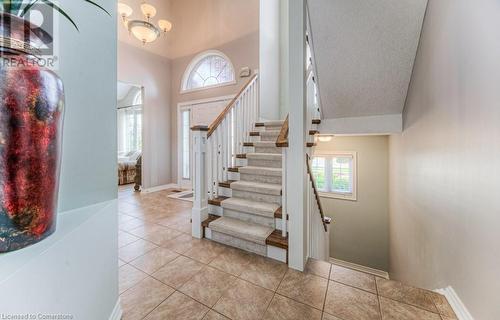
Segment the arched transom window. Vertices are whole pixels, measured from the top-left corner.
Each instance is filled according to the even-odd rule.
[[[235,75],[233,66],[229,58],[219,51],[212,50],[204,52],[193,59],[185,72],[182,87],[183,92],[188,91],[197,90],[226,85],[235,83]]]

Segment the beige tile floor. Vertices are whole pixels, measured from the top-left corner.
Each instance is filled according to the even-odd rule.
[[[119,192],[119,288],[125,320],[240,319],[292,319],[361,320],[370,319],[435,320],[450,320],[456,318],[447,301],[441,295],[323,262],[310,260],[304,273],[289,269],[285,264],[206,240],[198,240],[190,237],[190,217],[191,203],[167,198],[168,190],[147,194],[134,193],[130,187],[120,187]]]

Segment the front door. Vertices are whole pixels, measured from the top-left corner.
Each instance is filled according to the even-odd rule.
[[[231,101],[232,97],[222,97],[220,98],[216,98],[209,101],[202,101],[189,103],[179,104],[178,131],[179,154],[178,159],[178,183],[181,188],[186,189],[192,189],[192,154],[193,142],[190,128],[194,126],[201,125],[209,126],[217,117],[227,105]]]

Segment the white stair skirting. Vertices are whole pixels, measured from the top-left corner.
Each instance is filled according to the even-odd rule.
[[[370,274],[386,279],[389,279],[389,274],[385,271],[369,267],[364,266],[357,264],[341,260],[340,259],[330,258],[330,262],[333,264],[343,267]]]

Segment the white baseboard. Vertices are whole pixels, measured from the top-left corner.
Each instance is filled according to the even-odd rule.
[[[445,296],[455,313],[459,320],[474,320],[472,316],[453,288],[451,286],[447,286],[449,287],[433,290]]]
[[[120,299],[119,297],[118,299],[113,310],[111,316],[110,314],[109,320],[121,320],[122,316],[122,311]]]
[[[370,274],[377,276],[382,278],[389,279],[389,275],[388,272],[381,270],[364,266],[357,264],[341,260],[340,259],[330,258],[330,262],[333,264],[343,267]]]
[[[141,190],[142,193],[150,193],[164,190],[169,189],[176,188],[180,188],[178,184],[177,184],[171,183],[173,184],[167,184],[144,189]]]

